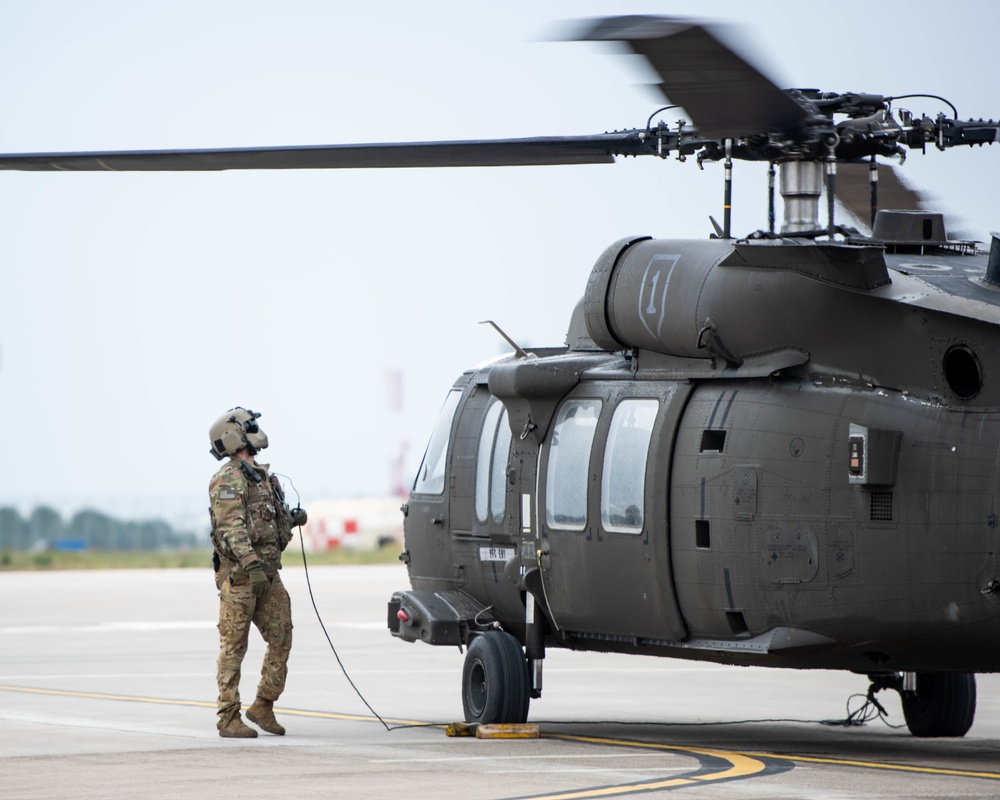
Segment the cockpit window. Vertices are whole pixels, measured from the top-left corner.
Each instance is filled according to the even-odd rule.
[[[444,490],[446,471],[446,460],[452,425],[461,395],[460,390],[453,390],[449,394],[440,412],[413,487],[413,492],[421,494],[442,494]]]
[[[476,475],[475,508],[477,517],[480,523],[486,523],[490,512],[491,470],[494,464],[494,447],[497,437],[498,423],[504,410],[503,404],[496,400],[489,408],[484,420],[478,448]]]
[[[609,532],[638,533],[642,531],[644,519],[644,486],[650,441],[659,403],[654,399],[626,399],[616,409],[611,422],[603,465],[601,507],[602,526]]]
[[[594,399],[575,399],[566,402],[560,410],[553,430],[548,459],[546,490],[546,519],[550,527],[574,530],[584,530],[587,519],[587,492],[591,449],[601,408],[601,401]]]
[[[493,454],[491,488],[490,509],[494,522],[499,523],[503,522],[506,509],[506,468],[509,460],[512,441],[512,434],[509,423],[506,409],[504,409],[499,419],[497,436]]]

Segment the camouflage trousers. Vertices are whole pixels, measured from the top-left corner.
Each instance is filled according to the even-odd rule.
[[[222,729],[239,713],[241,706],[239,690],[242,663],[247,650],[251,623],[257,627],[267,645],[257,695],[264,700],[276,701],[284,689],[287,673],[287,664],[292,642],[292,628],[290,599],[277,573],[271,580],[271,588],[264,597],[258,599],[253,595],[249,581],[241,581],[234,585],[227,579],[220,588],[220,614],[219,618],[220,648],[217,673],[218,689],[218,728]]]

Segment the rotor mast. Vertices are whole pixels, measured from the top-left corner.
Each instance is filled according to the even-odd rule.
[[[780,233],[784,235],[816,230],[820,229],[819,218],[819,202],[823,186],[823,165],[816,160],[785,161],[779,165],[779,189],[784,205],[784,218]]]

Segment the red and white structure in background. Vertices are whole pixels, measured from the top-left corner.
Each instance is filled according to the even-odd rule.
[[[373,550],[383,546],[399,546],[402,542],[402,517],[399,497],[389,496],[323,500],[305,505],[309,520],[302,530],[302,540],[308,552],[322,552],[341,547]]]

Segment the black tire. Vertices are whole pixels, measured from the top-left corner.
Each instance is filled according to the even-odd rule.
[[[965,735],[972,726],[976,708],[976,686],[974,673],[918,673],[916,677],[916,692],[901,692],[903,713],[907,726],[912,734],[919,737],[960,737]]]
[[[462,697],[466,722],[485,724],[523,724],[527,719],[530,696],[529,674],[526,659],[516,638],[506,632],[494,631],[475,637],[467,651],[463,668]]]

